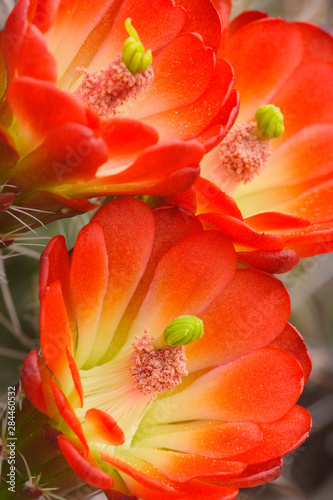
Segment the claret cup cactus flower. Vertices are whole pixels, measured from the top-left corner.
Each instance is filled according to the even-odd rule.
[[[293,251],[301,258],[332,251],[333,246],[332,161],[332,111],[333,43],[332,36],[313,24],[297,22],[287,23],[282,19],[271,18],[261,12],[245,12],[229,24],[229,33],[218,55],[225,57],[232,64],[235,74],[235,86],[240,95],[240,108],[236,123],[224,140],[206,156],[202,163],[201,176],[213,182],[224,192],[233,197],[246,224],[256,230],[281,236],[284,241],[284,253],[280,254],[281,269],[287,270],[290,255],[289,268],[293,266]],[[269,106],[274,106],[280,115],[280,130],[271,130],[265,138],[261,134],[253,140],[256,118],[269,123]],[[202,183],[198,188],[200,199],[206,198],[204,212],[209,213],[219,213],[217,198],[209,195],[209,189],[204,190]],[[244,263],[257,264],[260,256],[257,252],[244,255]],[[278,269],[277,252],[270,260],[267,255],[267,268],[271,264],[273,272]],[[252,132],[247,136],[246,131],[252,125]],[[256,138],[257,152],[252,149]],[[276,246],[275,251],[281,250]]]
[[[41,327],[41,352],[32,351],[23,362],[21,381],[28,400],[38,410],[55,434],[54,440],[76,475],[91,486],[103,489],[109,498],[159,498],[183,500],[196,498],[231,499],[236,497],[239,488],[261,484],[274,479],[281,473],[283,455],[294,449],[307,437],[312,422],[308,412],[296,404],[310,371],[310,360],[301,337],[288,322],[290,307],[288,294],[279,280],[261,271],[237,268],[236,252],[229,238],[219,231],[203,230],[198,218],[182,209],[170,206],[159,207],[153,211],[140,200],[127,197],[112,201],[99,211],[80,233],[70,257],[62,237],[53,237],[42,255],[40,274]],[[38,463],[42,481],[52,487],[64,488],[49,471],[43,476],[43,465]]]

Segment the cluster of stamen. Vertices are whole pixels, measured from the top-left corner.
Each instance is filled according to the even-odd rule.
[[[255,122],[236,124],[233,129],[222,142],[219,149],[219,154],[223,171],[231,178],[236,181],[245,183],[252,181],[255,174],[258,174],[267,163],[271,153],[270,142],[268,139],[260,138],[255,133],[257,126]]]
[[[77,68],[76,73],[83,73],[83,79],[81,84],[74,93],[82,100],[84,104],[96,111],[99,116],[106,118],[115,115],[118,108],[131,98],[137,98],[140,93],[147,91],[153,80],[154,76],[152,67],[150,65],[145,71],[134,73],[130,72],[122,60],[122,56],[120,54],[108,67],[93,73],[84,68]]]
[[[131,369],[131,373],[135,381],[136,388],[142,393],[146,395],[155,395],[168,390],[172,391],[181,381],[182,376],[186,376],[188,373],[186,369],[186,357],[183,345],[175,347],[171,346],[163,349],[155,350],[151,343],[156,338],[145,333],[142,337],[136,336],[136,341],[132,345],[134,353]]]

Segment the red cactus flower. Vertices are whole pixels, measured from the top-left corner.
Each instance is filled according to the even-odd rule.
[[[230,64],[223,60],[215,61],[221,37],[221,23],[218,13],[209,1],[179,1],[176,6],[172,0],[79,2],[72,0],[20,0],[10,15],[4,29],[0,34],[2,51],[0,66],[0,163],[2,192],[16,192],[12,207],[20,207],[21,213],[13,213],[32,228],[37,224],[37,219],[47,222],[95,208],[88,198],[117,194],[175,194],[189,187],[197,179],[202,154],[217,143],[230,126],[237,111],[237,96],[233,88],[233,74]],[[0,234],[23,228],[9,210],[0,215]],[[126,38],[125,21],[131,17],[133,26],[127,21],[127,28],[131,37],[123,48]],[[151,50],[153,63],[148,56]]]
[[[41,355],[32,350],[23,363],[21,378],[26,396],[37,409],[49,416],[53,427],[61,431],[57,436],[62,453],[77,475],[93,486],[104,489],[108,498],[176,499],[189,500],[205,498],[224,500],[235,498],[239,488],[261,484],[275,479],[281,472],[282,456],[301,444],[310,430],[310,417],[306,410],[295,405],[310,371],[310,360],[301,337],[288,322],[290,307],[288,294],[279,280],[258,270],[238,269],[235,250],[228,238],[219,231],[203,230],[198,218],[181,208],[166,206],[152,210],[140,200],[126,197],[113,200],[98,212],[79,235],[70,259],[62,236],[53,238],[42,255],[40,279],[41,323]],[[194,328],[187,315],[196,315]],[[187,338],[192,335],[194,342],[187,345]]]
[[[331,251],[333,247],[332,159],[333,131],[332,118],[333,88],[331,83],[333,76],[333,46],[332,37],[314,25],[305,23],[287,23],[281,19],[273,19],[260,12],[246,12],[231,22],[226,43],[219,53],[231,63],[235,72],[235,86],[240,94],[240,111],[236,125],[218,147],[208,153],[202,163],[201,175],[213,182],[235,200],[244,218],[244,223],[252,230],[280,236],[283,240],[283,254],[279,245],[272,249],[275,253],[271,255],[265,254],[266,263],[261,264],[272,269],[279,267],[278,258],[280,254],[282,270],[288,254],[304,257]],[[283,112],[285,133],[272,141],[258,139],[249,133],[257,109],[264,104],[274,104]],[[256,155],[258,162],[254,163],[253,150],[243,148],[249,138],[261,146]],[[209,200],[209,195],[205,202],[207,213],[221,213],[215,199]],[[244,262],[261,265],[257,247],[253,253],[246,253]],[[271,141],[271,156],[267,161],[265,150]],[[201,184],[198,188],[202,199],[204,195]]]

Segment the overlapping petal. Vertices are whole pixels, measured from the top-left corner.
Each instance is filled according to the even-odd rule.
[[[305,346],[298,333],[287,323],[290,309],[289,298],[282,284],[270,275],[257,270],[237,270],[236,251],[228,237],[215,230],[203,228],[199,219],[190,212],[175,206],[160,206],[153,211],[143,202],[135,198],[125,197],[110,201],[80,233],[69,262],[62,237],[57,237],[48,244],[41,261],[42,359],[35,350],[25,359],[22,370],[22,384],[31,403],[50,417],[63,433],[58,438],[62,453],[79,478],[97,488],[103,488],[110,499],[134,496],[149,500],[155,497],[180,499],[209,498],[224,500],[235,498],[239,487],[261,484],[277,477],[281,471],[281,457],[305,440],[311,425],[308,413],[296,404],[311,366]],[[205,332],[202,338],[185,348],[188,374],[174,389],[163,390],[158,397],[143,392],[134,377],[135,356],[139,355],[142,340],[150,335],[160,338],[166,325],[180,315],[196,314],[203,320]],[[222,205],[237,215],[234,205],[225,201]],[[47,349],[49,341],[56,346],[51,354]],[[174,363],[171,373],[178,369]]]
[[[295,252],[293,241],[297,241],[297,236],[310,229],[310,223],[307,219],[277,212],[264,212],[244,219],[234,199],[223,191],[215,184],[204,178],[200,177],[191,189],[179,195],[167,198],[171,203],[186,208],[196,214],[206,229],[218,229],[229,236],[232,240],[237,252],[238,261],[242,264],[272,273],[281,273],[291,270],[299,261],[299,255]],[[274,226],[274,231],[270,230]]]

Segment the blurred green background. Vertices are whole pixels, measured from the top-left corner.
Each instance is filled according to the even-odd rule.
[[[313,428],[310,438],[299,448],[285,458],[285,465],[283,476],[271,484],[249,489],[242,490],[237,500],[333,500],[333,255],[323,255],[302,261],[292,272],[281,277],[291,295],[292,309],[291,322],[299,329],[305,338],[313,359],[313,372],[299,403],[310,409],[313,419]],[[0,285],[0,405],[6,400],[7,387],[14,384],[18,381],[21,362],[30,349],[38,346],[38,261],[40,253],[50,237],[58,233],[65,234],[69,248],[73,245],[77,234],[81,227],[89,221],[90,215],[85,215],[71,220],[55,223],[47,228],[38,230],[36,234],[30,233],[22,240],[2,253],[0,261],[0,275],[3,279]],[[311,21],[320,24],[324,29],[332,30],[333,22],[333,0],[234,0],[232,16],[234,17],[244,10],[258,9],[263,10],[274,16],[281,16],[288,20]],[[14,0],[0,0],[0,25],[14,4]]]

